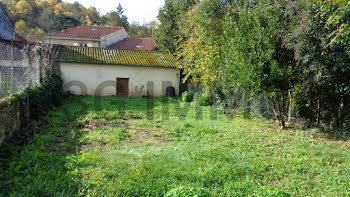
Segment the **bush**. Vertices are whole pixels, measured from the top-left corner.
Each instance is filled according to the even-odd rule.
[[[203,106],[210,106],[211,104],[210,94],[206,93],[201,96],[199,102],[200,100],[200,105]]]
[[[116,132],[117,139],[120,141],[126,139],[128,136],[129,138],[129,135],[126,129],[124,128],[119,128]]]
[[[194,93],[186,91],[182,94],[182,100],[185,102],[192,102],[194,98]]]

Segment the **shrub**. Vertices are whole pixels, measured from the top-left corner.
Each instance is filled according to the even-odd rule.
[[[119,128],[116,132],[116,136],[119,141],[126,139],[128,136],[129,138],[129,135],[126,129],[124,128]]]
[[[182,95],[182,100],[185,102],[192,102],[194,98],[194,94],[191,92],[185,91]]]
[[[207,106],[211,105],[211,103],[210,94],[206,93],[201,96],[199,102],[200,100],[200,105],[203,106]]]

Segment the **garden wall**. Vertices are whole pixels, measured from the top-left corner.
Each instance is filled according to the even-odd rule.
[[[28,137],[33,134],[28,131],[33,130],[28,127],[32,127],[33,122],[40,119],[43,114],[50,110],[53,106],[57,106],[61,104],[63,97],[62,98],[63,92],[62,81],[59,75],[53,74],[46,78],[40,85],[33,88],[26,88],[22,93],[11,96],[0,100],[0,145],[6,141],[11,139],[11,143],[12,142],[20,143]]]
[[[46,45],[38,43],[33,43],[14,41],[8,41],[0,39],[0,145],[10,139],[13,141],[20,141],[30,135],[27,129],[34,120],[39,119],[43,112],[47,111],[54,105],[58,105],[62,89],[62,82],[59,76],[59,69],[56,68],[55,60],[57,56],[59,49],[57,45]]]
[[[15,131],[19,131],[21,127],[20,107],[20,103],[19,99],[11,98],[0,99],[0,145],[4,142],[6,138],[10,138]]]

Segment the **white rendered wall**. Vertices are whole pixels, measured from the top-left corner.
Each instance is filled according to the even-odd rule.
[[[129,78],[129,96],[147,96],[147,82],[153,82],[154,86],[154,92],[152,96],[164,96],[165,89],[168,85],[164,86],[163,84],[170,84],[176,89],[176,95],[179,95],[180,74],[180,70],[175,68],[144,67],[140,66],[107,65],[97,64],[64,63],[60,63],[61,74],[65,85],[78,84],[84,84],[87,89],[87,95],[94,96],[96,95],[96,89],[102,84],[107,81],[113,84],[117,78]],[[100,96],[116,96],[116,87],[105,87],[102,91]],[[80,88],[76,87],[65,87],[65,91],[70,91],[77,95],[82,95]],[[75,80],[75,84],[71,82]]]

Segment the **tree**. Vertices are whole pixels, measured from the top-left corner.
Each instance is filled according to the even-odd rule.
[[[201,0],[165,0],[165,4],[159,11],[158,17],[160,24],[157,31],[155,36],[157,43],[158,47],[162,50],[174,52],[178,47],[178,41],[180,38],[178,37],[180,21],[184,18],[187,11],[194,5]]]
[[[27,33],[27,27],[25,21],[21,20],[20,20],[16,22],[15,25],[15,32],[18,34],[23,36],[24,35]]]
[[[127,17],[124,13],[124,10],[120,3],[119,4],[116,10],[117,11],[113,11],[106,14],[106,20],[107,25],[112,26],[121,26],[125,28],[127,31],[129,23]]]
[[[65,2],[64,3],[60,0],[22,0],[18,1],[14,0],[5,0],[1,2],[3,3],[12,20],[16,22],[22,20],[26,22],[26,26],[30,29],[36,29],[37,27],[47,32],[48,31],[59,30],[61,29],[56,29],[60,26],[65,26],[60,24],[53,24],[53,22],[58,20],[57,17],[62,19],[62,15],[72,17],[67,21],[75,21],[74,24],[93,24],[97,23],[104,24],[99,15],[96,8],[92,7],[87,9],[83,6],[77,2],[73,3],[73,4]],[[77,19],[80,23],[75,23]]]
[[[48,0],[49,5],[52,7],[56,6],[58,3],[58,1],[56,0]]]
[[[317,5],[321,5],[319,14],[326,23],[324,27],[330,30],[328,34],[329,38],[331,38],[328,43],[331,45],[341,44],[346,46],[348,52],[350,55],[350,2],[345,0],[325,1],[327,0],[318,0],[313,4]]]
[[[73,17],[64,15],[65,14],[61,14],[59,15],[54,17],[52,25],[50,26],[50,30],[48,31],[58,31],[64,29],[73,27],[81,25],[81,22],[77,19]]]
[[[152,37],[152,30],[150,24],[141,25],[138,23],[132,23],[134,24],[130,24],[128,29],[128,33],[130,37],[134,38],[151,37]]]
[[[219,80],[220,66],[222,65],[221,56],[222,58],[221,50],[221,46],[223,42],[222,37],[223,18],[224,18],[226,9],[224,4],[219,0],[213,0],[209,1],[204,1],[198,4],[188,11],[178,27],[179,31],[177,35],[180,39],[178,42],[179,46],[176,54],[180,62],[186,76],[183,80],[191,79],[192,82],[199,83],[208,89],[208,88],[213,86]]]
[[[52,20],[55,16],[52,10],[47,8],[46,7],[38,19],[38,21],[37,21],[40,27],[41,27],[47,32],[51,30],[51,26],[53,25],[53,20]]]
[[[154,21],[151,21],[149,25],[151,30],[151,37],[155,38],[155,33],[157,30],[159,26],[159,24],[156,20],[152,20]]]
[[[64,12],[65,11],[62,3],[59,3],[54,6],[54,11],[55,15],[63,14]]]
[[[282,39],[288,32],[288,23],[289,19],[285,16],[283,8],[286,6],[279,2],[273,3],[262,1],[252,8],[249,6],[240,7],[236,13],[228,17],[225,29],[225,43],[224,47],[226,72],[224,72],[224,80],[228,81],[231,87],[236,87],[254,96],[258,95],[262,93],[272,102],[275,115],[282,129],[285,129],[285,117],[288,104],[287,98],[289,90],[293,87],[293,68],[295,67],[294,52],[283,45]]]
[[[341,38],[342,31],[334,30],[338,28],[327,28],[331,21],[329,16],[336,16],[340,9],[329,9],[323,0],[318,3],[305,1],[306,5],[301,9],[297,10],[296,16],[302,16],[298,21],[294,32],[290,35],[291,44],[296,52],[296,59],[299,63],[297,69],[299,74],[298,77],[299,81],[294,88],[295,96],[294,96],[296,107],[301,117],[305,118],[311,122],[320,126],[322,125],[335,130],[343,129],[343,125],[350,119],[350,82],[348,78],[350,75],[350,64],[349,47],[346,40],[340,39],[339,42],[333,42],[334,39]],[[324,11],[327,10],[327,15]]]
[[[30,34],[26,36],[30,39],[41,40],[41,41],[44,40],[45,34],[45,32],[41,29],[37,27],[36,28],[32,28],[28,31],[29,33]]]
[[[94,7],[89,7],[87,10],[87,14],[86,16],[87,20],[87,24],[90,25],[92,25],[100,22],[101,18],[100,20],[100,16],[96,8]]]
[[[20,20],[16,17],[16,9],[15,7],[17,3],[16,0],[10,0],[2,2],[4,4],[7,11],[7,12],[12,19],[16,21],[16,20]]]
[[[15,7],[16,11],[15,12],[15,16],[21,19],[25,19],[28,20],[28,18],[32,18],[34,15],[32,6],[30,4],[23,0],[22,0],[18,2],[17,3]]]

